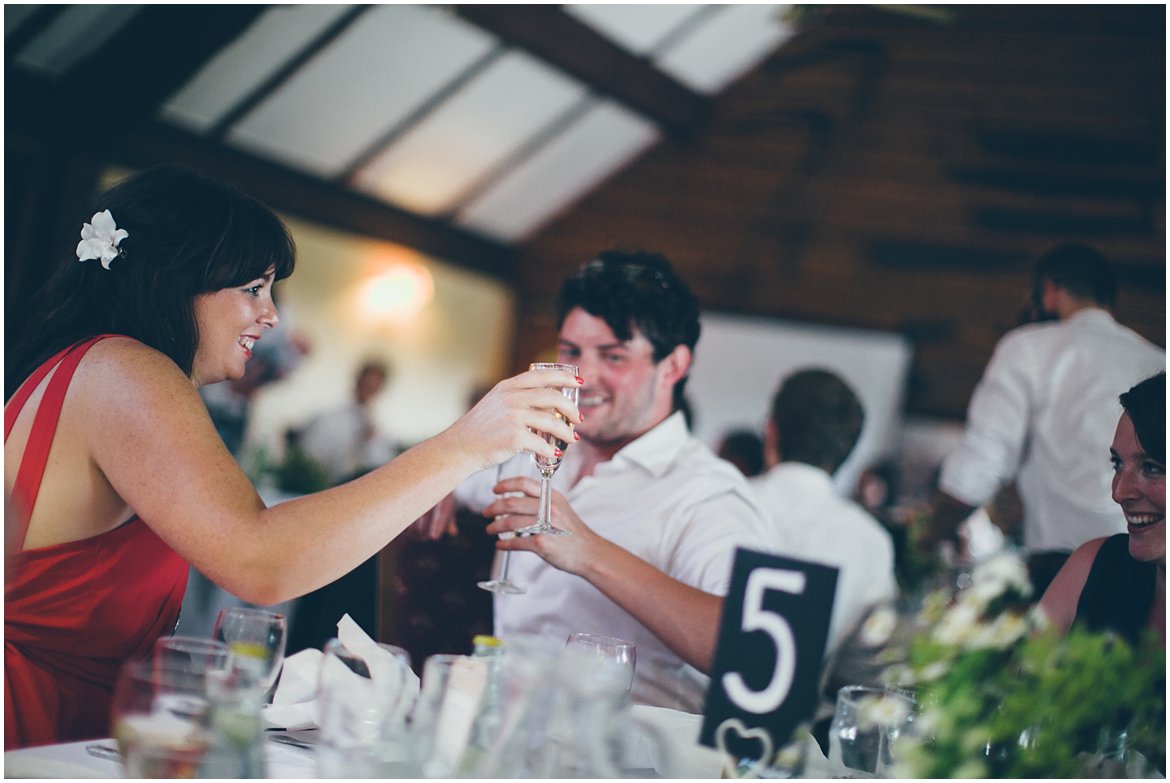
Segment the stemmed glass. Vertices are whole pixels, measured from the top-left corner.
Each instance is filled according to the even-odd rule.
[[[568,444],[552,435],[544,434],[546,440],[561,450],[562,457],[547,458],[534,454],[535,463],[541,475],[540,500],[536,524],[513,531],[519,535],[544,534],[558,534],[563,535],[568,533],[551,525],[551,478],[561,463],[564,451]],[[558,370],[568,372],[575,376],[579,375],[579,368],[574,365],[559,363],[532,363],[529,370]],[[561,388],[561,393],[575,405],[578,403],[579,387],[574,386]]]
[[[498,577],[484,581],[477,582],[477,587],[499,594],[525,594],[525,589],[510,580],[508,574],[511,550],[505,550],[500,559],[500,571]],[[497,467],[496,481],[497,485],[504,478],[505,470],[510,461],[506,461]]]
[[[270,691],[282,666],[287,640],[287,623],[284,615],[259,608],[236,606],[221,609],[213,630],[213,639],[226,645],[238,664],[250,670],[265,693]]]

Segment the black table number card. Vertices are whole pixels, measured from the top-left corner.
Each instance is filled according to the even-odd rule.
[[[704,745],[725,750],[734,758],[759,758],[764,765],[790,740],[796,727],[812,719],[818,702],[818,690],[838,572],[836,568],[740,548],[736,551],[731,581],[724,608],[699,741]]]

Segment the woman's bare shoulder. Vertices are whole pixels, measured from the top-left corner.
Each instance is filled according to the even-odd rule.
[[[79,393],[92,400],[114,408],[131,407],[146,405],[164,398],[170,400],[186,398],[194,402],[199,398],[193,384],[172,359],[161,352],[133,338],[122,336],[114,336],[103,340],[91,347],[79,366],[75,378]]]

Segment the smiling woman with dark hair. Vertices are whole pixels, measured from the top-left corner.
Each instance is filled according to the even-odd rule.
[[[1056,627],[1065,631],[1075,622],[1094,630],[1112,630],[1134,641],[1148,628],[1156,631],[1165,647],[1165,421],[1166,393],[1164,371],[1141,382],[1120,397],[1123,410],[1110,451],[1114,474],[1111,493],[1125,514],[1129,533],[1089,541],[1073,553],[1043,596],[1041,606]]]
[[[246,602],[264,605],[286,601],[330,582],[369,558],[468,475],[526,450],[552,457],[554,449],[538,432],[571,441],[579,414],[558,389],[579,380],[562,372],[530,372],[502,382],[448,429],[360,479],[268,509],[218,436],[197,387],[242,376],[256,344],[278,321],[272,285],[293,271],[293,244],[276,215],[246,195],[182,169],[164,167],[133,176],[100,197],[93,217],[83,226],[75,260],[63,265],[29,312],[39,313],[7,354],[8,400],[5,407],[6,597],[5,604],[5,749],[108,735],[109,702],[118,668],[175,627],[190,565]]]

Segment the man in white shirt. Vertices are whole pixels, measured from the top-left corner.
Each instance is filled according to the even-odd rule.
[[[501,548],[513,550],[508,577],[526,589],[523,595],[497,595],[494,603],[497,635],[534,634],[558,641],[579,630],[635,641],[637,661],[630,702],[701,713],[735,547],[766,548],[766,522],[741,473],[689,433],[679,405],[700,329],[698,302],[661,255],[609,251],[586,264],[564,282],[558,304],[559,324],[558,361],[577,365],[584,380],[578,405],[584,417],[553,481],[552,524],[571,535],[535,535],[501,541]],[[524,493],[492,499],[494,471],[475,477],[455,493],[462,499],[493,517],[487,533],[498,534],[534,523],[539,484],[531,477],[505,479],[493,491]]]
[[[838,494],[831,477],[853,451],[865,421],[863,407],[853,390],[838,376],[824,369],[805,369],[785,377],[773,397],[764,439],[766,472],[750,482],[772,521],[772,548],[779,553],[835,567],[839,570],[825,657],[832,657],[843,640],[873,606],[892,601],[896,595],[893,542],[886,529],[857,503]]]
[[[389,368],[383,361],[367,359],[359,368],[355,377],[352,401],[341,407],[321,413],[309,422],[301,434],[298,443],[301,449],[325,471],[331,484],[343,483],[394,458],[397,449],[391,439],[381,432],[374,418],[372,408],[376,399],[383,391],[388,381]]]
[[[1071,551],[1089,539],[1126,531],[1125,518],[1110,496],[1109,447],[1121,410],[1117,397],[1131,386],[1165,367],[1165,351],[1115,321],[1109,311],[1116,295],[1116,280],[1109,262],[1091,247],[1072,243],[1059,246],[1040,259],[1033,273],[1033,303],[1039,317],[1048,320],[1019,327],[1002,337],[971,399],[962,444],[943,462],[938,493],[933,502],[933,532],[940,540],[955,540],[957,524],[986,502],[1005,484],[1015,479],[1023,507],[1023,541],[1029,555],[1035,597],[1039,597]]]

